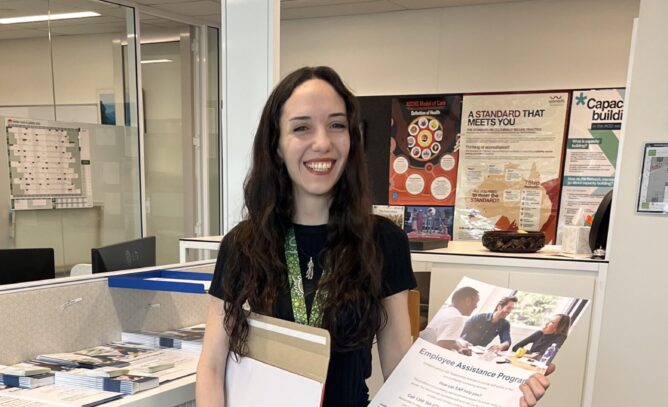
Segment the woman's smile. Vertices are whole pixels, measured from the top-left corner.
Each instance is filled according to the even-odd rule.
[[[325,159],[323,160],[309,160],[304,162],[305,167],[313,174],[320,175],[328,175],[331,171],[333,167],[337,160],[329,159]]]

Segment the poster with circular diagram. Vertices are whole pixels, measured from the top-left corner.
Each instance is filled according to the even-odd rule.
[[[443,206],[454,205],[457,174],[457,151],[456,147],[461,123],[461,95],[436,95],[430,96],[395,98],[392,101],[389,178],[389,205],[436,205]]]

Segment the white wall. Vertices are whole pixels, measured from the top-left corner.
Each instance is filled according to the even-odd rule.
[[[30,105],[53,104],[51,73],[50,49],[48,40],[46,36],[42,38],[15,40],[6,40],[0,41],[0,95],[0,106],[15,105]]]
[[[114,72],[114,51],[119,50],[113,46],[113,41],[121,39],[119,34],[102,34],[98,35],[53,36],[54,71],[56,96],[56,104],[98,103],[98,91],[103,90],[113,90],[116,76],[123,74],[118,71]]]
[[[335,68],[358,95],[436,93],[624,86],[633,18],[637,16],[639,0],[537,0],[535,1],[353,16],[283,21],[281,25],[281,72],[282,76],[304,65],[329,65]]]
[[[278,49],[280,5],[278,0],[222,0],[223,11],[222,16],[223,21],[221,33],[222,57],[221,78],[223,93],[222,127],[223,131],[221,142],[222,155],[223,213],[223,228],[226,233],[242,219],[243,207],[243,183],[250,165],[253,140],[263,106],[275,83],[278,73]]]
[[[617,188],[613,203],[612,246],[606,291],[593,403],[594,407],[625,406],[668,406],[668,388],[664,372],[668,364],[668,354],[665,350],[668,327],[666,316],[668,277],[668,215],[640,215],[635,212],[644,142],[668,142],[668,82],[665,77],[668,70],[668,44],[665,40],[668,36],[668,3],[664,0],[642,0],[637,30],[635,50],[630,67],[625,128],[620,153]]]
[[[53,38],[54,70],[57,104],[85,104],[98,102],[97,90],[114,90],[113,40],[119,35],[99,34],[101,35],[59,36]],[[46,37],[41,38],[0,41],[0,106],[15,105],[41,105],[53,103],[51,80],[51,66],[49,44]]]

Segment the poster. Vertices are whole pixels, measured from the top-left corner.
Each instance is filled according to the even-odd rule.
[[[668,213],[668,143],[647,143],[645,147],[643,159],[643,165],[637,211],[639,212]]]
[[[594,214],[605,194],[613,188],[624,104],[624,89],[606,89],[604,90],[574,91],[572,101],[566,151],[557,236],[556,243],[561,245],[562,227],[571,223],[578,209],[582,208],[585,216]]]
[[[486,230],[514,230],[545,231],[547,243],[555,241],[557,209],[561,182],[560,172],[569,94],[564,92],[464,95],[462,115],[462,128],[454,225],[454,240],[471,240],[480,239]]]
[[[403,228],[409,238],[438,238],[452,240],[453,212],[454,208],[450,206],[446,207],[440,207],[434,206],[430,207],[422,206],[407,206],[405,209],[404,222]]]
[[[100,116],[100,124],[112,125],[116,125],[116,108],[115,97],[113,91],[101,91],[98,93]]]
[[[6,118],[5,124],[10,180],[10,194],[11,208],[15,210],[68,208],[93,207],[90,159],[90,139],[88,130],[51,121],[42,120]]]
[[[429,96],[396,98],[392,100],[389,182],[389,205],[436,205],[441,206],[454,205],[457,175],[457,156],[456,145],[460,129],[461,109],[461,96],[457,95]]]
[[[568,337],[588,305],[589,300],[514,290],[510,288],[495,286],[464,277],[386,381],[371,402],[372,407],[418,407],[422,406],[457,407],[517,407],[521,396],[520,385],[534,373],[544,371],[564,346],[568,346]],[[501,321],[498,331],[479,321]],[[507,336],[508,345],[501,346],[501,336]]]
[[[376,205],[373,205],[372,211],[374,215],[382,216],[389,219],[399,227],[403,229],[404,221],[404,207],[402,206]]]

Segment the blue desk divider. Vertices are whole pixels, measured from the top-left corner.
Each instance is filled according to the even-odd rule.
[[[124,288],[148,290],[193,293],[203,294],[207,292],[205,288],[205,283],[210,282],[213,275],[209,273],[186,272],[169,270],[155,270],[153,271],[141,272],[130,274],[108,277],[108,286],[116,288]],[[194,280],[201,281],[202,283],[190,281],[176,282],[178,281],[164,281],[148,280],[151,278],[159,278],[185,280]]]

